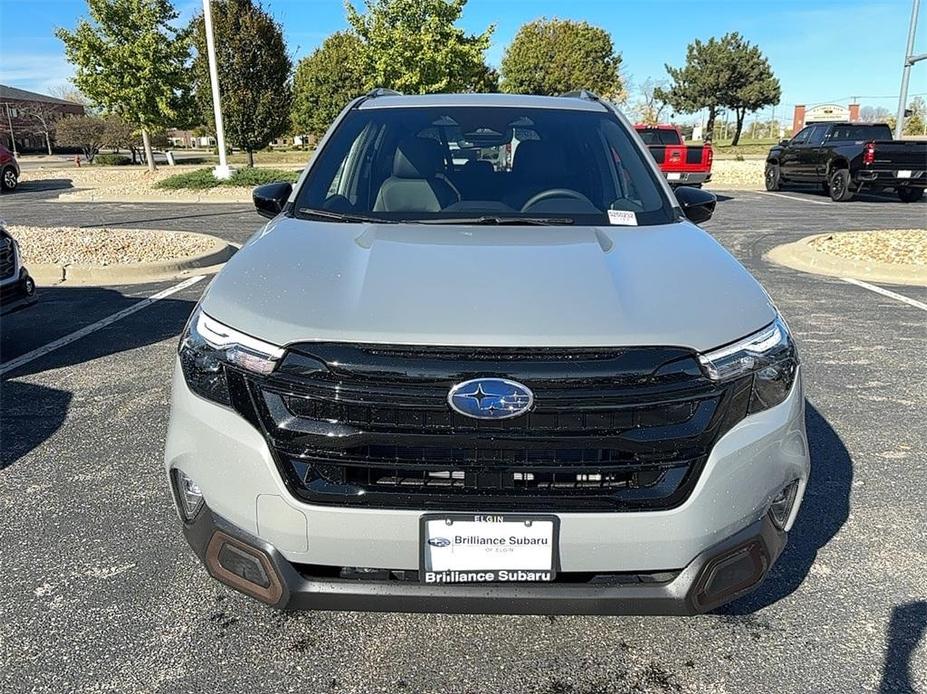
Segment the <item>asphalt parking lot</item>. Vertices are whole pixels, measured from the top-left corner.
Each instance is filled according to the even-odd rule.
[[[162,474],[161,459],[176,338],[209,278],[178,286],[177,282],[128,287],[43,287],[37,306],[3,317],[0,344],[2,456],[0,460],[0,691],[7,692],[286,692],[534,692],[546,694],[606,694],[621,692],[927,692],[927,416],[927,288],[886,287],[912,303],[853,284],[770,265],[761,256],[773,246],[823,231],[923,227],[927,222],[927,202],[907,205],[875,196],[839,205],[811,192],[722,192],[715,218],[704,226],[759,278],[791,325],[803,357],[813,471],[806,499],[784,556],[760,591],[716,614],[693,618],[520,617],[274,612],[213,582],[184,544]],[[0,200],[0,215],[10,223],[125,226],[203,231],[242,243],[262,220],[244,205],[68,204],[49,201],[55,191],[37,186]],[[47,345],[86,327],[88,334],[45,354]],[[122,310],[126,317],[90,331],[93,326]]]

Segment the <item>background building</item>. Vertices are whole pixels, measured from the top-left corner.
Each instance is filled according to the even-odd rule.
[[[801,104],[794,107],[792,130],[793,134],[797,133],[808,122],[843,121],[855,122],[860,120],[860,104],[852,104],[845,106],[834,104],[821,104],[810,107]]]
[[[0,84],[0,142],[10,149],[14,149],[11,138],[11,127],[17,151],[42,151],[46,149],[45,130],[41,122],[42,118],[52,121],[67,115],[84,115],[86,109],[81,104]]]

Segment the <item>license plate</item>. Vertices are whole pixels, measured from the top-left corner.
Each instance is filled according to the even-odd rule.
[[[910,170],[900,170],[896,173],[898,178],[908,179],[912,177],[912,171]]]
[[[556,516],[513,514],[428,514],[421,518],[421,569],[420,573],[421,581],[428,584],[514,582],[545,582],[555,579],[558,562],[558,542],[559,520]]]
[[[679,173],[668,173],[667,175],[667,179],[670,180],[681,180],[683,174]]]

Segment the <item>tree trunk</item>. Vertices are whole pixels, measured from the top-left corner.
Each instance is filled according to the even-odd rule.
[[[714,133],[714,128],[716,116],[716,107],[709,107],[708,114],[708,119],[706,125],[705,131],[703,134],[703,141],[709,144],[712,142]]]
[[[145,156],[149,172],[154,172],[156,169],[149,133],[147,129],[142,129],[142,136]]]
[[[250,148],[247,153],[248,153],[248,166],[250,167],[254,167],[254,156],[253,152]]]
[[[741,134],[746,113],[746,110],[735,109],[736,117],[736,127],[733,139],[730,146],[734,146],[738,145]]]
[[[50,137],[48,131],[45,131],[45,136],[48,154],[50,157],[53,153],[52,148],[50,141]]]

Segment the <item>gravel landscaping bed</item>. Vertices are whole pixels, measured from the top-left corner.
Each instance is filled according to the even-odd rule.
[[[892,229],[875,231],[843,232],[819,237],[811,240],[810,245],[814,250],[831,255],[850,260],[877,262],[895,264],[927,266],[927,230],[905,229]]]
[[[733,160],[714,160],[712,167],[712,179],[708,185],[720,189],[763,189],[764,177],[765,157],[741,161]]]
[[[197,234],[182,232],[120,229],[59,227],[52,228],[12,225],[10,231],[20,244],[25,264],[33,263],[63,265],[107,265],[163,261],[193,257],[207,252],[214,247],[215,239]]]

